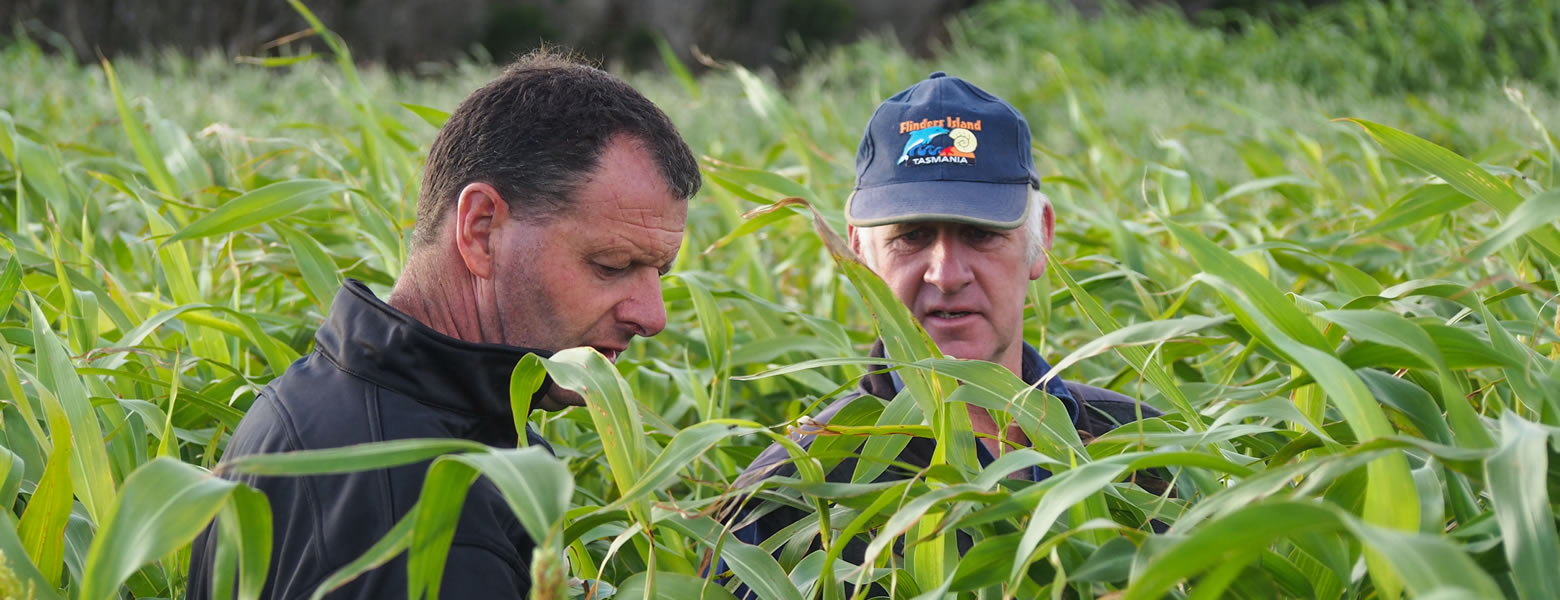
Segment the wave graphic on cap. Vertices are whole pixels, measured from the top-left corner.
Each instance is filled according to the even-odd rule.
[[[949,133],[949,130],[943,127],[933,127],[919,130],[911,134],[896,164],[904,164],[909,158],[911,151],[916,147],[930,142],[938,136]]]

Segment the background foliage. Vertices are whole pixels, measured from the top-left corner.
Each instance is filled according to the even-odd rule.
[[[422,442],[245,461],[233,470],[302,474],[438,458],[419,508],[356,568],[411,549],[415,594],[437,587],[439,534],[473,473],[485,473],[514,498],[543,489],[547,497],[514,505],[543,548],[534,565],[538,597],[596,594],[724,597],[719,582],[702,577],[710,549],[719,544],[737,578],[769,597],[844,597],[854,590],[837,582],[875,578],[898,597],[952,593],[986,596],[1305,597],[1560,595],[1556,530],[1556,259],[1560,244],[1553,82],[1556,9],[1515,0],[1409,11],[1405,3],[1345,3],[1311,22],[1242,23],[1241,34],[1195,27],[1166,13],[1085,20],[1043,3],[996,2],[954,23],[953,45],[932,61],[915,60],[874,40],[822,53],[781,87],[768,75],[725,66],[694,79],[674,60],[663,75],[630,75],[678,124],[703,159],[708,191],[691,206],[686,249],[664,284],[673,327],[633,347],[614,368],[592,353],[567,353],[517,370],[517,398],[543,368],[567,385],[589,384],[593,409],[531,416],[559,453]],[[256,391],[305,351],[341,277],[387,290],[403,263],[422,153],[448,109],[495,70],[474,62],[422,80],[353,65],[345,47],[267,67],[179,57],[81,66],[21,43],[0,52],[0,335],[0,493],[9,527],[0,527],[0,594],[21,598],[182,597],[189,540],[212,519],[222,519],[241,595],[254,597],[267,554],[270,512],[262,496],[207,473]],[[936,357],[869,273],[830,252],[861,127],[877,102],[937,68],[965,77],[1013,101],[1032,121],[1041,170],[1060,217],[1050,276],[1033,284],[1025,334],[1072,379],[1121,390],[1168,413],[1085,445],[1006,372]],[[881,549],[904,533],[909,553],[861,570],[777,535],[761,550],[737,547],[712,516],[740,468],[790,422],[854,384],[877,314],[912,385],[901,400],[849,410],[836,424],[856,427],[798,454],[799,476],[766,484],[762,497],[819,508],[830,541],[861,531]],[[822,469],[858,443],[872,456],[892,456],[893,430],[945,439],[945,463],[893,485],[818,486]],[[1036,445],[982,471],[973,465],[959,403],[986,405],[1020,419]],[[1174,476],[1174,495],[1154,496],[1126,480],[1128,472],[1153,466]],[[1000,480],[1027,461],[1058,473],[1034,487]],[[821,228],[795,203],[744,220],[743,213],[792,196],[819,209]],[[961,562],[949,546],[956,528],[978,541]]]

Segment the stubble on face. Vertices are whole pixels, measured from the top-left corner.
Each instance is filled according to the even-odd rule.
[[[1030,276],[1025,229],[990,230],[959,223],[905,223],[855,231],[859,249],[866,263],[886,281],[898,299],[906,305],[943,352],[952,357],[993,361],[1018,373],[1021,366],[1022,314]]]
[[[674,261],[683,236],[688,202],[672,196],[654,161],[637,140],[620,136],[608,144],[595,171],[576,191],[573,209],[542,221],[519,221],[505,236],[493,286],[496,313],[506,344],[554,351],[577,346],[593,346],[613,359],[634,337],[655,335],[664,325],[664,305],[660,305],[659,276]]]

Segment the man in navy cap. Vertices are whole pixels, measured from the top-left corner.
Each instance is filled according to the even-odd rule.
[[[888,285],[948,357],[994,362],[1034,385],[1051,367],[1023,338],[1023,318],[1028,282],[1044,276],[1055,220],[1052,205],[1042,192],[1031,154],[1031,134],[1026,120],[1012,105],[962,79],[939,72],[882,102],[868,124],[857,155],[855,190],[845,206],[851,247]],[[1086,441],[1140,415],[1157,417],[1160,413],[1119,393],[1055,378],[1049,379],[1044,390],[1060,400]],[[977,457],[987,465],[1007,449],[998,437],[1023,445],[1030,443],[1016,423],[997,423],[987,409],[968,404],[970,420],[978,436]],[[806,515],[790,505],[743,511],[734,519],[736,538],[755,545]],[[904,385],[896,373],[867,375],[855,392],[834,402],[812,420],[825,424],[847,406],[868,395],[891,400]],[[767,477],[795,473],[784,449],[775,444],[763,452],[736,481],[735,488],[745,489]],[[897,459],[909,465],[927,466],[936,442],[914,437]],[[857,460],[847,458],[830,472],[829,480],[850,481]],[[852,539],[841,557],[859,564],[864,543]],[[1036,466],[1009,476],[1039,481],[1049,474]],[[889,469],[878,480],[903,478],[909,474]],[[872,355],[884,356],[881,341]],[[811,444],[810,436],[801,436],[798,443]]]

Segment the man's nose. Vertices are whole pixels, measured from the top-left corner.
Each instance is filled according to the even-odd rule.
[[[972,280],[972,272],[959,244],[948,236],[940,236],[928,250],[928,264],[922,280],[936,287],[946,295],[959,291]]]
[[[631,326],[635,334],[646,337],[653,336],[665,329],[667,316],[663,298],[659,274],[652,270],[648,275],[635,282],[632,294],[618,305],[618,320]]]

